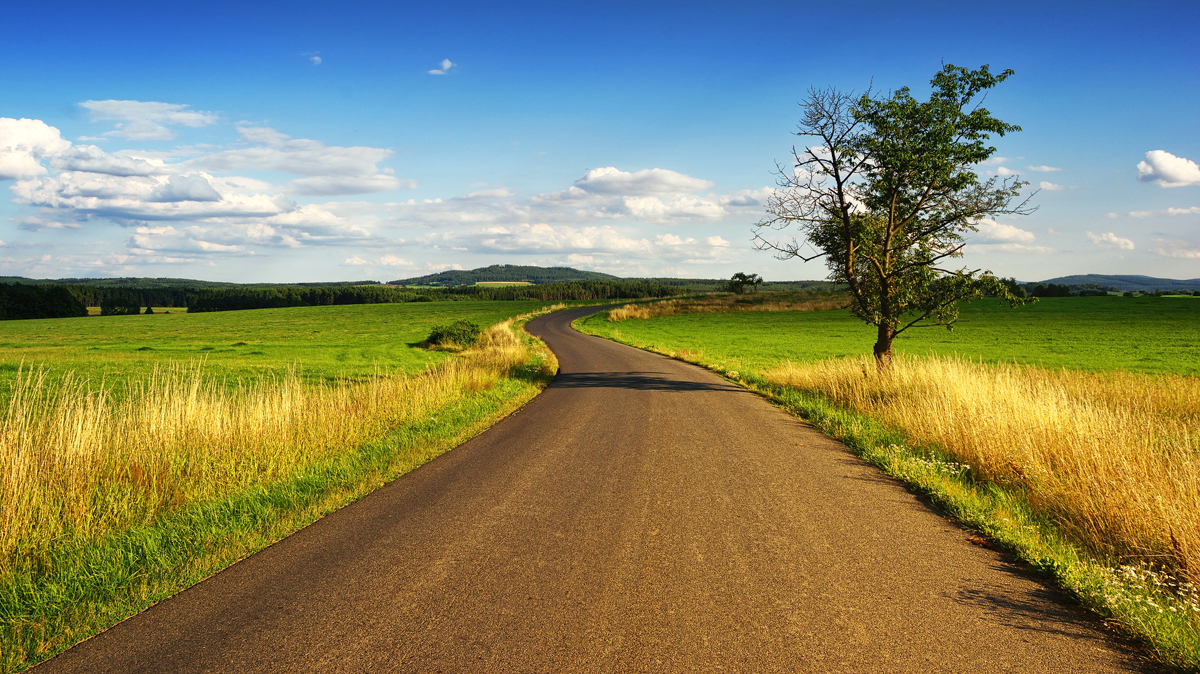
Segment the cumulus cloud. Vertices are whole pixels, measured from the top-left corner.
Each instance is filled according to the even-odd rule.
[[[1010,169],[1004,166],[998,166],[995,170],[995,174],[1001,176],[1012,176],[1019,175],[1017,171]]]
[[[993,219],[985,218],[976,223],[977,234],[969,240],[969,251],[974,252],[1028,253],[1039,254],[1053,252],[1052,248],[1036,244],[1036,236],[1033,232],[1019,228],[1013,225],[998,222]]]
[[[151,194],[150,201],[161,202],[176,202],[185,201],[208,202],[217,202],[221,200],[221,195],[217,192],[203,175],[195,174],[170,176],[166,183],[159,185]]]
[[[1041,181],[1039,184],[1039,188],[1043,190],[1052,191],[1059,191],[1065,189],[1064,186],[1047,181]]]
[[[450,71],[450,69],[458,65],[447,59],[443,59],[440,63],[438,68],[428,70],[427,73],[433,75],[443,75]]]
[[[214,113],[190,110],[188,105],[159,102],[128,100],[87,100],[79,105],[90,111],[93,121],[115,121],[113,129],[103,135],[134,140],[169,140],[176,137],[176,133],[170,126],[204,127],[215,123],[219,117]]]
[[[711,236],[706,238],[706,242],[711,246],[716,247],[726,247],[730,246],[730,242],[723,238],[719,236]]]
[[[1189,207],[1185,208],[1171,207],[1164,210],[1131,211],[1127,214],[1131,217],[1141,219],[1163,216],[1173,217],[1187,215],[1200,215],[1200,207]],[[1117,217],[1115,213],[1110,216]]]
[[[163,165],[161,161],[153,162],[140,158],[112,155],[93,145],[76,145],[52,158],[50,162],[51,167],[59,171],[76,171],[105,174],[115,176],[146,176],[163,173]]]
[[[71,143],[62,138],[59,130],[35,119],[17,119],[0,117],[0,180],[28,178],[45,174],[46,170],[40,161],[45,157],[52,157],[71,148]]]
[[[711,181],[695,178],[669,170],[656,168],[642,170],[630,173],[621,171],[614,167],[605,167],[590,170],[581,178],[575,182],[576,187],[593,194],[647,195],[663,193],[690,193],[711,189],[714,185]]]
[[[1137,165],[1139,181],[1155,183],[1162,187],[1176,187],[1200,185],[1200,166],[1188,159],[1160,150],[1154,150],[1146,153],[1144,160]]]
[[[154,227],[145,226],[136,228],[135,232],[130,238],[128,245],[131,254],[144,255],[168,253],[188,256],[220,254],[225,255],[243,255],[250,254],[241,246],[223,244],[202,239],[202,231],[198,228],[178,229],[170,225]]]
[[[411,261],[392,254],[385,254],[378,257],[373,260],[369,260],[359,255],[355,255],[345,259],[342,264],[346,266],[356,266],[411,269],[417,266]]]
[[[1062,168],[1045,165],[1031,165],[1027,167],[1027,169],[1034,172],[1056,172],[1061,171]]]
[[[309,177],[294,180],[288,188],[296,193],[310,195],[333,195],[378,192],[415,187],[414,181],[398,179],[387,169],[380,168],[378,164],[393,154],[389,149],[364,146],[329,146],[320,141],[308,139],[295,139],[272,128],[240,123],[236,126],[242,140],[253,145],[249,147],[233,149],[206,154],[184,162],[185,166],[211,171],[264,170]]]
[[[236,217],[266,217],[290,210],[293,206],[285,197],[275,195],[230,193],[222,196],[214,190],[207,175],[194,176],[190,179],[171,176],[118,176],[81,172],[63,172],[55,176],[18,181],[10,187],[17,203],[49,209],[69,212],[77,216],[98,216],[121,221],[188,220]],[[207,185],[207,189],[197,181],[197,177]]]
[[[1135,250],[1135,245],[1132,240],[1118,236],[1112,232],[1098,234],[1088,231],[1085,235],[1097,246],[1103,248],[1108,248],[1122,250]]]
[[[1181,259],[1200,259],[1200,246],[1191,245],[1183,241],[1159,239],[1156,246],[1152,249],[1154,253],[1166,257]]]

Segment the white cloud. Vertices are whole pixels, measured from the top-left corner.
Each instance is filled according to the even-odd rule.
[[[215,123],[219,117],[214,113],[190,110],[188,105],[146,101],[124,100],[88,100],[79,104],[89,110],[94,121],[115,121],[114,129],[103,135],[136,140],[169,140],[176,137],[176,133],[169,126],[203,127]]]
[[[1000,166],[995,170],[995,174],[1001,176],[1013,176],[1018,175],[1018,172],[1008,168],[1004,166]]]
[[[449,70],[457,65],[448,59],[443,59],[440,63],[438,68],[428,70],[427,73],[433,75],[445,75]]]
[[[974,252],[1018,253],[1041,254],[1053,252],[1052,248],[1036,244],[1036,235],[1031,231],[1022,229],[1010,224],[999,223],[992,219],[985,218],[976,223],[977,234],[969,239],[968,250]]]
[[[71,143],[62,138],[59,130],[39,120],[31,119],[17,119],[0,117],[0,180],[28,178],[45,174],[47,169],[41,164],[41,158],[54,156],[71,148]]]
[[[986,218],[979,221],[976,225],[978,231],[973,240],[982,243],[1032,243],[1036,238],[1035,233],[1007,224],[999,223],[992,219]]]
[[[145,176],[163,173],[163,162],[125,156],[112,155],[93,145],[76,145],[52,158],[50,162],[51,167],[59,171],[76,171],[105,174],[116,176]]]
[[[1047,181],[1041,181],[1039,184],[1039,188],[1043,190],[1052,191],[1059,191],[1065,189],[1064,186]]]
[[[1186,215],[1196,215],[1200,214],[1200,207],[1192,207],[1184,208],[1173,207],[1163,210],[1132,211],[1127,214],[1131,217],[1141,219],[1162,216],[1167,216],[1172,217]]]
[[[182,254],[186,256],[221,254],[228,255],[243,255],[248,254],[243,247],[218,243],[197,237],[202,233],[196,228],[182,230],[170,225],[156,227],[138,227],[130,238],[128,245],[130,252],[136,255],[163,253]]]
[[[711,246],[716,247],[726,247],[730,246],[730,242],[723,238],[719,236],[711,236],[706,238],[706,243]]]
[[[416,265],[411,261],[397,256],[393,254],[386,254],[377,258],[373,261],[368,260],[358,255],[353,256],[345,259],[342,264],[347,266],[383,267],[386,268],[414,268]]]
[[[1159,239],[1153,252],[1161,256],[1180,259],[1200,259],[1200,246],[1191,245],[1183,241]]]
[[[29,231],[39,231],[45,229],[80,229],[83,225],[65,218],[61,219],[50,218],[41,216],[30,216],[20,220],[17,226],[21,229]]]
[[[1056,172],[1061,171],[1062,168],[1045,165],[1031,165],[1027,167],[1027,169],[1034,172]]]
[[[149,201],[162,202],[176,202],[185,201],[208,202],[221,202],[221,195],[217,192],[203,175],[195,174],[189,175],[174,175],[169,177],[166,183],[156,187],[151,196]]]
[[[1118,236],[1112,232],[1104,233],[1098,235],[1088,230],[1085,235],[1097,246],[1103,248],[1110,248],[1122,250],[1135,250],[1135,245],[1132,240]]]
[[[1145,159],[1137,165],[1139,181],[1156,183],[1162,187],[1175,187],[1200,185],[1200,167],[1195,162],[1161,150],[1154,150],[1146,153]]]
[[[664,193],[692,193],[712,188],[714,184],[710,181],[691,177],[670,170],[654,168],[631,173],[621,171],[613,167],[605,167],[590,170],[581,178],[575,182],[576,186],[589,193],[596,194],[644,195]]]
[[[330,146],[316,140],[292,138],[271,128],[239,123],[237,128],[242,140],[256,145],[203,155],[187,161],[182,165],[210,171],[266,170],[309,177],[294,180],[289,185],[289,191],[309,195],[333,195],[378,192],[415,187],[415,181],[396,178],[389,169],[380,168],[377,164],[393,154],[389,149],[364,146]]]
[[[322,64],[323,60],[321,56],[319,51],[314,51],[312,52],[306,52],[300,55],[307,57],[310,63],[314,66],[318,66]]]
[[[294,208],[287,199],[281,196],[229,193],[212,198],[215,192],[206,174],[199,177],[210,185],[207,190],[193,179],[172,183],[173,176],[119,176],[82,172],[62,172],[56,176],[18,181],[10,187],[17,203],[81,215],[92,215],[122,221],[171,220],[189,220],[237,217],[268,217]]]

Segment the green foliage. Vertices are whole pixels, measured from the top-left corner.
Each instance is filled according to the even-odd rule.
[[[933,79],[929,101],[917,101],[906,86],[886,97],[868,92],[857,98],[835,90],[811,91],[798,135],[815,138],[814,145],[795,155],[795,171],[780,169],[779,190],[768,200],[768,217],[756,225],[758,248],[775,251],[781,258],[826,259],[831,281],[848,284],[853,314],[878,328],[874,352],[882,362],[890,358],[894,338],[912,327],[927,325],[953,326],[960,301],[989,296],[1003,297],[1015,303],[1022,300],[987,271],[946,268],[944,263],[961,256],[966,236],[982,217],[1029,212],[1024,201],[1013,205],[1025,183],[1013,178],[980,180],[974,169],[996,151],[988,142],[991,137],[1021,130],[998,119],[978,103],[985,92],[1011,76],[1012,70],[993,75],[986,65],[974,71],[947,64]],[[795,225],[804,240],[776,241],[768,232]]]
[[[426,340],[426,344],[431,347],[454,348],[460,349],[465,348],[475,343],[482,331],[481,327],[477,324],[465,319],[461,319],[451,323],[434,326]]]
[[[78,317],[87,315],[86,306],[76,299],[67,288],[48,285],[6,284],[0,282],[0,320],[46,318]]]
[[[107,294],[100,304],[101,312],[102,316],[132,315],[141,313],[141,303],[139,298],[135,293],[128,291],[118,291]]]
[[[1035,297],[1069,297],[1073,294],[1067,285],[1062,285],[1050,283],[1048,284],[1039,284],[1029,289],[1030,294]]]
[[[728,290],[736,294],[742,294],[748,286],[755,290],[763,283],[763,279],[757,274],[747,274],[742,272],[738,272],[733,275],[728,283]]]

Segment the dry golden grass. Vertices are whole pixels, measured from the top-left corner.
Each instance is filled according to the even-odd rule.
[[[822,393],[837,402],[905,431],[914,443],[934,443],[955,456],[980,478],[1023,489],[1034,506],[1051,515],[1072,538],[1120,564],[1143,562],[1181,574],[1200,584],[1200,378],[1174,375],[1147,375],[1124,372],[1095,374],[1012,365],[988,365],[952,358],[920,358],[901,356],[890,373],[877,371],[872,359],[847,359],[799,365],[789,363],[765,374],[773,382]]]
[[[53,383],[44,370],[26,369],[18,374],[0,425],[0,558],[38,553],[57,543],[95,538],[134,525],[151,522],[159,514],[182,505],[216,499],[236,491],[303,474],[307,467],[379,436],[398,425],[424,419],[467,394],[486,389],[530,363],[530,349],[507,321],[486,330],[475,347],[416,376],[378,374],[367,381],[308,386],[294,373],[232,387],[206,374],[203,364],[164,368],[114,394],[71,375]],[[541,365],[554,372],[553,357],[544,351]]]
[[[849,304],[844,293],[803,293],[797,294],[763,293],[751,295],[714,295],[698,298],[674,299],[642,304],[624,305],[608,312],[608,321],[615,322],[632,319],[642,319],[693,313],[717,313],[742,312],[813,311],[842,308]]]

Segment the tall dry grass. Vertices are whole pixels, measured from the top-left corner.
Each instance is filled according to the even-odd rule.
[[[135,524],[146,523],[168,510],[302,474],[307,467],[380,436],[395,426],[425,419],[464,396],[488,388],[530,362],[530,349],[507,322],[487,329],[473,349],[414,376],[378,374],[365,382],[307,385],[293,372],[231,388],[197,364],[164,367],[114,393],[70,375],[52,383],[43,369],[24,369],[17,375],[0,427],[0,560],[23,554],[36,554],[57,543],[94,538]]]
[[[641,319],[695,313],[721,313],[736,312],[813,311],[842,308],[848,306],[848,300],[844,293],[812,293],[790,294],[763,293],[754,295],[715,295],[698,298],[672,299],[643,304],[630,304],[608,311],[608,321],[615,322],[632,319]]]
[[[1172,375],[1146,375],[1122,372],[1096,374],[1011,365],[989,365],[953,358],[898,357],[891,372],[879,372],[871,358],[784,365],[765,374],[770,381],[824,394],[835,401],[905,431],[914,443],[934,443],[955,456],[980,478],[1024,489],[1033,505],[1054,518],[1073,539],[1122,564],[1140,562],[1167,568],[1200,585],[1200,378]]]

